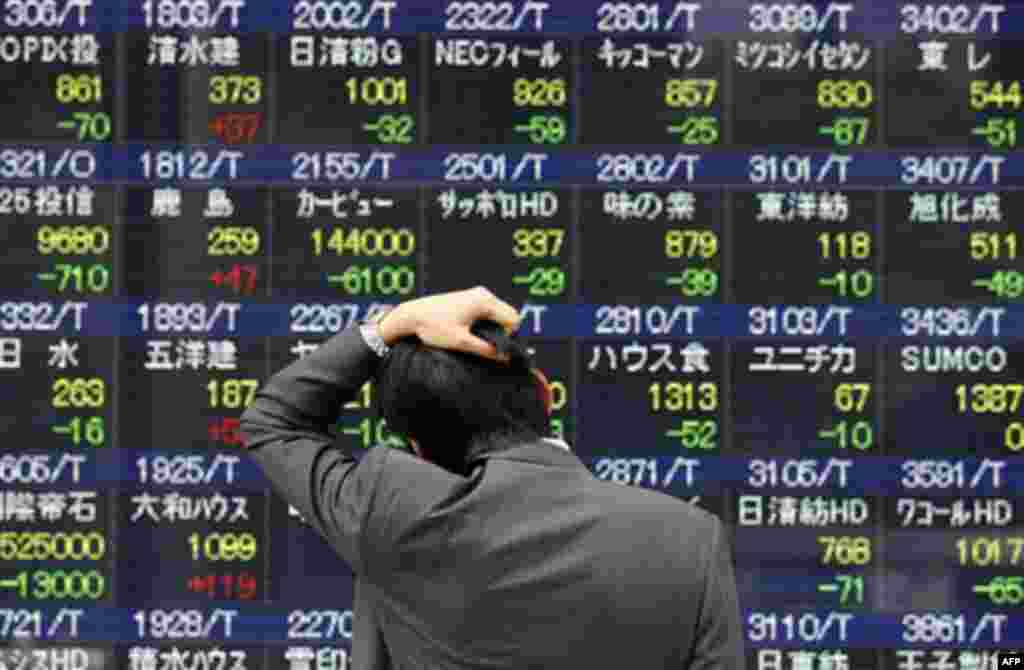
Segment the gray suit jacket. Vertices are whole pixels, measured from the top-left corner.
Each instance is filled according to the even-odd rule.
[[[355,669],[510,669],[575,668],[737,670],[744,667],[742,630],[729,546],[724,525],[715,516],[663,493],[598,480],[571,452],[546,439],[483,456],[469,476],[456,475],[401,450],[375,446],[357,462],[329,433],[342,408],[373,375],[378,360],[354,327],[336,336],[268,380],[242,418],[244,442],[279,494],[294,506],[357,574],[352,661]]]

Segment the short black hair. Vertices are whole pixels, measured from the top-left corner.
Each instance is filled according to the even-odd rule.
[[[413,335],[393,343],[389,356],[380,363],[375,379],[374,400],[378,416],[386,421],[389,430],[417,441],[425,458],[451,471],[465,474],[472,459],[484,452],[540,438],[548,432],[548,415],[534,375],[532,357],[516,336],[508,334],[498,323],[481,319],[472,325],[471,332],[494,346],[509,362],[503,363],[474,355],[429,347]]]

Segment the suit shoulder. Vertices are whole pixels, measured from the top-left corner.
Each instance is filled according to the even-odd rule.
[[[718,516],[689,502],[660,491],[602,481],[601,483],[609,493],[622,502],[622,508],[645,518],[656,518],[660,522],[679,529],[702,535],[710,535],[721,522]]]

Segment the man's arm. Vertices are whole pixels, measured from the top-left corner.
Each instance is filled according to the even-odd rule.
[[[379,360],[355,326],[333,337],[311,353],[272,376],[256,394],[254,400],[241,417],[242,436],[249,455],[258,463],[278,494],[297,509],[320,533],[332,543],[356,572],[360,572],[359,538],[373,483],[369,479],[374,475],[366,468],[360,468],[350,453],[337,445],[328,428],[337,421],[343,405],[354,398],[363,384],[371,378]]]
[[[372,449],[358,464],[348,452],[337,446],[329,428],[337,420],[343,405],[355,397],[362,385],[373,377],[379,358],[354,326],[327,341],[309,355],[289,365],[266,382],[241,417],[241,435],[251,457],[259,464],[277,493],[296,508],[327,539],[358,574],[364,574],[360,549],[375,485],[388,450]],[[470,325],[480,318],[493,319],[511,331],[519,326],[519,312],[483,287],[435,295],[404,302],[379,320],[379,335],[387,347],[407,336],[415,335],[426,345],[498,358],[495,348],[470,332]]]
[[[743,670],[745,666],[744,637],[733,566],[733,562],[724,524],[716,518],[714,528],[714,536],[706,572],[705,587],[691,664],[687,670]]]

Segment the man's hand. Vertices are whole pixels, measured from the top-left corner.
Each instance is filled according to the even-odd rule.
[[[406,336],[415,335],[426,345],[439,348],[466,352],[499,361],[499,357],[494,346],[470,333],[470,326],[477,320],[484,319],[493,321],[503,326],[510,333],[516,330],[520,323],[519,312],[514,307],[498,298],[485,287],[479,286],[472,289],[428,296],[403,303],[387,314],[379,323],[381,337],[389,345]]]

